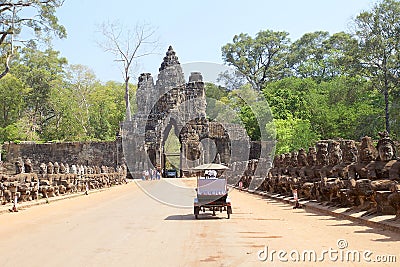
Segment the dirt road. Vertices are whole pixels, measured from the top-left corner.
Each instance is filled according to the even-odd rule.
[[[195,221],[191,207],[195,191],[192,188],[193,180],[165,180],[163,181],[140,181],[138,185],[134,182],[102,192],[29,208],[16,213],[8,213],[0,215],[0,266],[176,266],[367,266],[366,260],[377,260],[396,261],[396,263],[367,263],[371,266],[397,266],[400,261],[400,235],[392,232],[360,226],[349,221],[336,219],[332,217],[313,213],[308,213],[300,209],[293,210],[291,206],[234,190],[230,192],[233,208],[231,219],[227,220],[225,212],[216,216],[206,215]],[[360,259],[352,258],[353,253],[359,253]],[[316,258],[314,262],[312,251],[315,251]]]

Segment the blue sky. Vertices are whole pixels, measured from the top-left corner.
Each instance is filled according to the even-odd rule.
[[[67,39],[54,41],[54,49],[60,51],[62,56],[66,57],[70,64],[77,64],[86,65],[94,71],[98,79],[104,82],[110,80],[122,82],[122,76],[118,63],[113,61],[113,57],[102,50],[97,44],[103,38],[98,32],[98,25],[107,21],[119,21],[127,27],[133,26],[139,22],[145,22],[151,24],[155,29],[160,41],[160,49],[154,54],[142,59],[138,68],[134,73],[151,72],[155,78],[162,59],[169,45],[173,46],[182,64],[194,62],[208,62],[223,64],[221,53],[221,47],[230,42],[235,34],[247,33],[253,36],[261,30],[287,31],[292,42],[296,40],[306,33],[321,30],[327,31],[331,34],[342,31],[350,32],[349,24],[353,18],[363,10],[369,10],[377,0],[234,0],[227,1],[223,0],[180,1],[174,0],[112,0],[66,0],[64,5],[56,12],[61,24],[66,27],[68,34]]]

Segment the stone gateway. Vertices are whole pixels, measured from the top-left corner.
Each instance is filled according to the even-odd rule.
[[[183,71],[175,52],[170,45],[159,70],[158,78],[155,83],[150,73],[142,73],[138,80],[138,87],[136,96],[137,106],[137,112],[131,121],[125,121],[122,127],[123,147],[126,160],[130,170],[134,177],[139,177],[143,170],[156,168],[165,173],[166,159],[165,142],[173,126],[173,128],[180,144],[179,163],[180,176],[188,174],[193,167],[205,163],[218,162],[227,164],[233,160],[231,143],[237,140],[245,140],[246,144],[250,144],[245,130],[237,125],[211,122],[206,118],[206,107],[205,86],[200,72],[192,72],[186,84]],[[247,150],[250,145],[246,145]]]

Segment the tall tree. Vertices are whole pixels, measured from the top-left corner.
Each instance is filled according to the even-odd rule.
[[[124,118],[124,108],[125,104],[124,101],[125,87],[124,83],[108,82],[105,84],[96,86],[94,91],[90,95],[90,131],[90,138],[97,140],[115,140],[115,134],[119,131],[120,123]],[[129,84],[130,89],[131,101],[135,100],[133,96],[135,95],[136,86]]]
[[[390,133],[390,115],[389,111],[390,105],[390,95],[393,89],[397,87],[399,83],[400,73],[400,4],[398,0],[384,0],[374,6],[371,11],[362,12],[354,19],[355,27],[355,33],[359,41],[360,52],[358,57],[361,65],[362,74],[371,80],[374,87],[383,94],[385,103],[385,122],[386,130]]]
[[[105,51],[110,53],[115,57],[115,61],[122,62],[122,70],[125,86],[126,121],[131,121],[131,109],[129,93],[129,80],[132,74],[134,65],[137,59],[149,55],[153,53],[159,43],[155,37],[155,31],[149,24],[136,24],[133,30],[126,29],[119,23],[112,23],[108,22],[101,25],[101,32],[104,38],[104,42],[101,42],[100,45]]]
[[[0,74],[0,79],[8,73],[10,68],[10,59],[14,52],[15,43],[24,44],[26,40],[19,39],[19,37],[26,31],[32,30],[37,38],[47,33],[55,33],[60,38],[66,37],[66,31],[64,27],[58,23],[58,20],[55,14],[57,8],[61,7],[65,0],[2,0],[0,3],[0,19],[1,23],[0,28],[0,46],[2,49],[2,56],[5,63],[5,68]]]
[[[86,66],[82,65],[70,65],[66,75],[66,79],[68,86],[69,91],[71,92],[70,101],[75,103],[76,107],[77,107],[74,111],[74,115],[75,119],[79,124],[82,128],[83,134],[85,136],[89,136],[90,128],[89,120],[90,116],[90,109],[91,107],[90,96],[94,91],[98,82],[94,73],[91,69]]]
[[[18,64],[14,64],[11,72],[28,87],[32,88],[26,98],[26,103],[25,116],[28,116],[33,129],[40,135],[45,127],[55,115],[54,110],[49,101],[52,90],[58,90],[62,83],[64,76],[64,68],[68,61],[64,58],[59,56],[59,52],[49,48],[44,51],[40,51],[34,43],[30,43],[30,45],[22,49],[22,53],[18,59]]]
[[[247,34],[242,33],[233,37],[233,42],[227,44],[222,47],[222,55],[223,59],[227,64],[232,66],[244,75],[253,88],[260,91],[266,82],[279,79],[285,76],[286,68],[286,59],[288,47],[290,41],[287,32],[277,32],[269,30],[257,32],[255,39]]]
[[[242,73],[235,69],[236,70],[227,70],[223,72],[219,73],[216,81],[219,83],[223,84],[224,87],[229,91],[230,91],[241,88],[243,86],[247,83],[247,79],[246,78]]]
[[[290,52],[288,59],[288,64],[294,76],[304,78],[312,78],[318,82],[326,81],[344,74],[354,74],[354,61],[356,53],[355,52],[358,47],[357,40],[347,33],[340,32],[330,36],[328,32],[322,31],[316,31],[316,32],[304,34],[301,38],[297,40],[291,45]]]
[[[308,33],[304,34],[301,38],[297,40],[291,45],[289,58],[288,62],[295,76],[303,78],[309,78],[320,79],[326,76],[326,63],[324,62],[326,51],[324,43],[329,37],[329,33],[324,31],[316,31],[318,32]]]
[[[3,99],[0,102],[0,127],[5,127],[18,121],[18,120],[22,115],[24,109],[25,103],[25,99],[27,95],[29,89],[23,85],[23,83],[14,76],[10,74],[0,80],[0,99]]]

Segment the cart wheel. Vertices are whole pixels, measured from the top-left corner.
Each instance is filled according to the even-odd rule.
[[[229,205],[227,208],[227,218],[230,219],[230,214],[232,213],[232,209]]]
[[[201,208],[197,206],[196,207],[195,205],[194,210],[195,219],[198,219],[198,216],[200,212]]]

